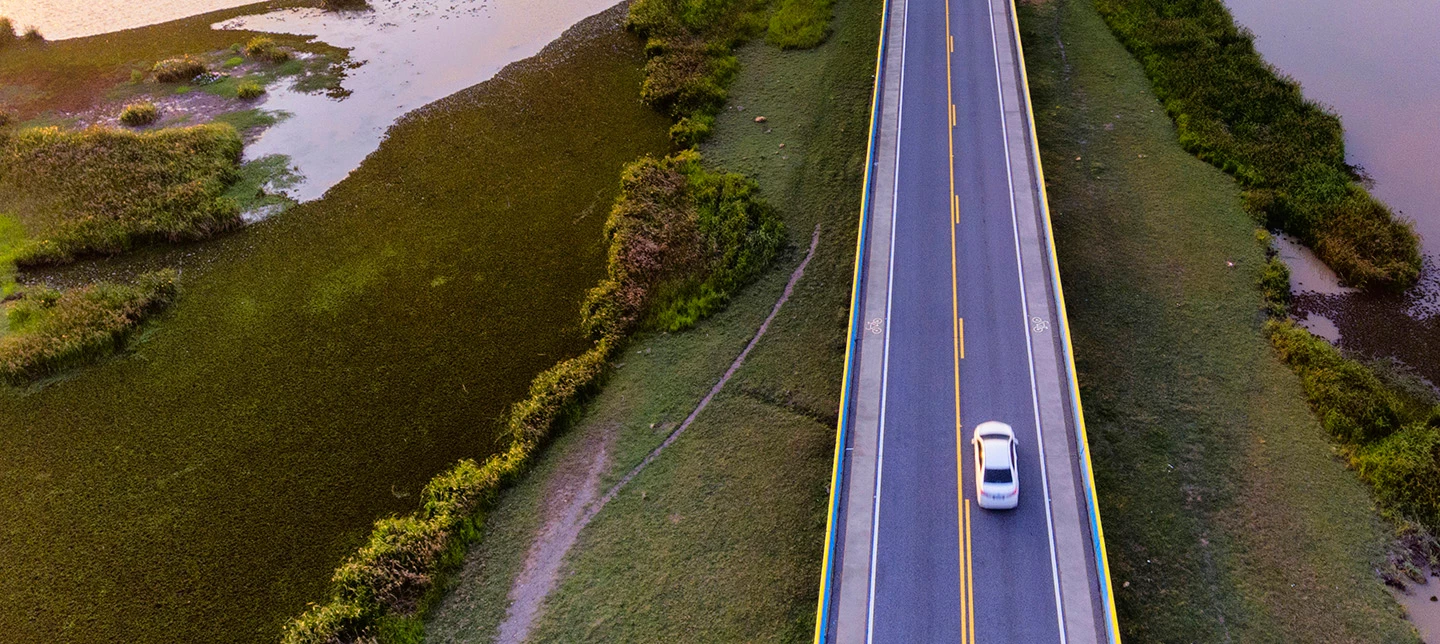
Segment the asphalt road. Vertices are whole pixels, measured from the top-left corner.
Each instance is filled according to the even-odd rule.
[[[1065,376],[1063,338],[1050,324],[1060,303],[1049,265],[1048,226],[1038,205],[1040,192],[1024,107],[1008,0],[892,0],[890,33],[878,95],[877,179],[869,187],[876,223],[862,238],[862,276],[856,303],[867,323],[847,373],[846,417],[857,426],[837,457],[837,501],[826,573],[817,639],[845,642],[1104,642],[1114,617],[1105,610],[1109,583],[1092,547],[1099,517],[1085,509],[1088,469]],[[990,511],[976,505],[974,454],[968,441],[976,425],[992,419],[1010,424],[1018,440],[1020,502],[1015,510]]]

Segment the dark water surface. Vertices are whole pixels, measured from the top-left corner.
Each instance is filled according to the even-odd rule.
[[[496,421],[538,372],[586,347],[577,325],[579,301],[604,272],[601,228],[625,161],[665,150],[667,121],[638,102],[642,54],[635,38],[617,27],[624,13],[612,11],[587,21],[541,53],[492,79],[402,118],[379,149],[324,197],[223,239],[149,257],[181,264],[183,298],[133,352],[29,392],[0,394],[0,642],[267,642],[277,640],[281,624],[320,596],[333,567],[362,541],[376,517],[413,508],[422,484],[459,457],[483,457],[497,447]]]
[[[1440,2],[1433,0],[1225,0],[1238,22],[1255,32],[1257,48],[1266,60],[1301,83],[1307,97],[1330,106],[1343,118],[1349,162],[1362,166],[1374,182],[1372,192],[1416,225],[1427,260],[1420,285],[1401,295],[1355,294],[1296,288],[1296,317],[1326,318],[1340,336],[1342,347],[1362,354],[1397,357],[1433,382],[1440,382],[1440,276],[1435,258],[1440,257]]]

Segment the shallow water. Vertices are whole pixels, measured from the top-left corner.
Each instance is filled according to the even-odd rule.
[[[624,162],[668,149],[667,120],[638,101],[643,57],[635,37],[619,28],[622,10],[578,26],[562,43],[482,84],[402,117],[376,152],[324,197],[217,240],[74,267],[71,272],[121,270],[133,263],[180,264],[182,297],[132,351],[29,392],[0,391],[0,642],[275,642],[285,621],[320,599],[334,566],[362,542],[375,518],[413,509],[424,482],[462,456],[482,458],[502,445],[496,423],[538,372],[588,346],[578,326],[580,299],[604,273],[603,221]]]
[[[281,88],[273,89],[262,107],[291,114],[246,148],[246,157],[251,159],[273,154],[288,155],[304,179],[287,193],[301,201],[317,198],[349,173],[378,146],[387,127],[405,112],[490,78],[506,64],[534,55],[571,25],[616,3],[610,0],[371,0],[372,12],[326,12],[316,9],[294,9],[238,18],[216,25],[221,28],[312,35],[331,45],[351,49],[351,60],[364,62],[348,74],[342,85],[350,94],[340,99]]]
[[[1337,289],[1303,262],[1287,261],[1299,279],[1294,280],[1296,318],[1326,321],[1320,328],[1342,339],[1342,347],[1360,354],[1397,357],[1434,382],[1440,382],[1440,277],[1435,258],[1440,256],[1440,63],[1440,6],[1432,0],[1391,0],[1377,4],[1344,0],[1225,0],[1238,22],[1256,33],[1256,47],[1266,60],[1301,83],[1306,96],[1332,107],[1342,117],[1349,161],[1363,167],[1373,181],[1373,193],[1415,224],[1426,260],[1420,284],[1403,295],[1375,295]]]
[[[218,10],[252,4],[260,0],[0,0],[0,16],[11,18],[18,29],[35,25],[47,39],[56,40],[88,36],[155,24]]]

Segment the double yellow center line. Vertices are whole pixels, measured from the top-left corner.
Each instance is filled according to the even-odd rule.
[[[958,278],[956,244],[956,228],[960,219],[959,199],[955,189],[954,144],[954,130],[957,125],[956,108],[953,99],[951,64],[954,48],[954,40],[950,30],[950,13],[949,0],[945,0],[947,108],[948,122],[947,140],[949,147],[949,191],[952,274],[952,315],[954,334],[953,346],[957,491],[957,514],[959,527],[961,643],[975,643],[974,612],[973,562],[971,538],[970,503],[964,496],[964,441],[960,405],[959,364],[964,355],[963,319],[958,316]]]

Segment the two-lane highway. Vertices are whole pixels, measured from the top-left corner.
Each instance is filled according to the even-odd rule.
[[[832,513],[816,640],[847,642],[1118,642],[1074,381],[1033,136],[1010,0],[890,0],[880,54],[871,153],[852,311],[852,341],[837,451]],[[975,426],[990,419],[1008,423],[1017,434],[1020,502],[1016,510],[983,510],[976,503],[974,454],[969,439]]]

